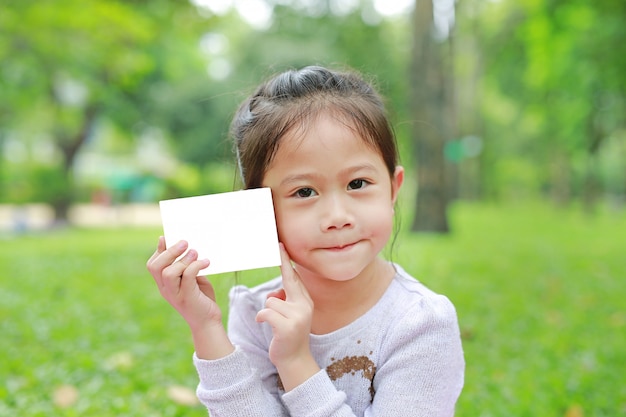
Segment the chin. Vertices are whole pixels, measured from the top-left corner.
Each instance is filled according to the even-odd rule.
[[[352,280],[358,276],[366,268],[361,265],[347,266],[340,266],[336,265],[334,266],[330,266],[323,268],[305,268],[308,272],[323,279],[324,279],[336,282],[347,282]]]

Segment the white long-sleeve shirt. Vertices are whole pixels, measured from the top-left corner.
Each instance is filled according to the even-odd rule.
[[[271,326],[255,322],[256,313],[264,307],[267,293],[281,288],[281,279],[277,278],[251,289],[240,286],[231,289],[228,333],[237,350],[224,358],[211,361],[198,359],[194,353],[194,363],[200,377],[197,395],[213,417],[271,417],[275,416],[340,417],[365,416],[370,417],[433,416],[452,416],[464,379],[464,360],[455,308],[447,298],[428,289],[396,265],[397,273],[381,299],[367,312],[349,325],[327,334],[310,336],[310,350],[322,370],[288,393],[282,390],[276,369],[267,356],[272,335]]]

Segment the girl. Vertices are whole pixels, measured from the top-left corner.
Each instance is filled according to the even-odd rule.
[[[193,359],[201,380],[196,393],[213,417],[226,416],[451,416],[463,385],[464,361],[455,309],[446,297],[434,293],[397,266],[378,256],[392,234],[395,204],[405,171],[398,165],[395,141],[380,96],[358,74],[313,67],[279,74],[259,87],[237,110],[231,128],[245,188],[271,187],[281,250],[281,276],[252,289],[237,287],[232,291],[227,333],[210,282],[196,275],[210,263],[200,258],[192,248],[181,260],[175,261],[188,248],[185,240],[167,249],[162,236],[147,266],[165,299],[184,317],[191,329],[195,351]]]

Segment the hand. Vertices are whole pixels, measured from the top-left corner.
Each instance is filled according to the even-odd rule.
[[[164,237],[160,237],[157,249],[147,262],[147,268],[155,280],[161,294],[185,319],[193,331],[212,323],[221,325],[221,311],[216,303],[214,290],[210,282],[203,277],[198,276],[199,271],[209,266],[209,260],[197,260],[198,254],[195,250],[189,250],[185,256],[179,260],[175,261],[186,250],[188,245],[186,241],[181,241],[167,250]]]
[[[264,309],[258,312],[256,318],[257,322],[266,322],[272,327],[273,337],[269,349],[269,358],[276,367],[280,375],[284,387],[287,392],[306,380],[320,369],[310,353],[309,339],[314,308],[313,302],[299,276],[292,266],[289,256],[281,242],[280,246],[283,289],[269,294]]]

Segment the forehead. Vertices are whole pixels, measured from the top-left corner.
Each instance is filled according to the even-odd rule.
[[[311,155],[316,154],[333,153],[352,150],[362,152],[366,151],[380,154],[378,147],[368,138],[362,136],[355,125],[355,121],[351,120],[344,116],[327,112],[322,112],[305,119],[288,131],[281,139],[274,158],[279,157],[294,157],[300,154]]]
[[[265,173],[263,181],[267,185],[273,185],[284,184],[288,178],[312,178],[323,179],[338,178],[351,175],[356,171],[368,170],[373,175],[387,175],[386,167],[380,152],[364,139],[353,129],[332,117],[320,117],[315,122],[308,125],[306,129],[295,130],[285,135],[273,159]]]

